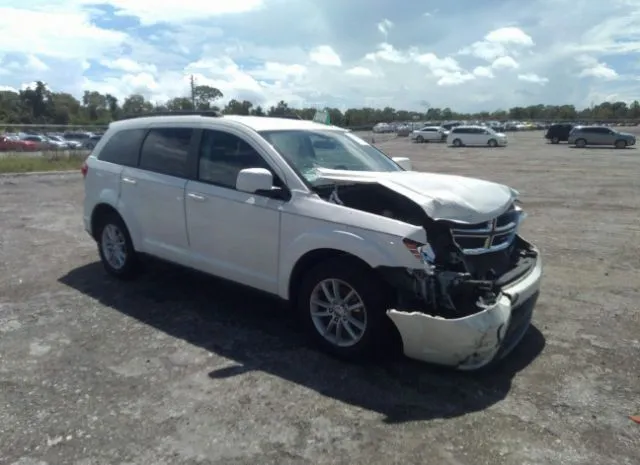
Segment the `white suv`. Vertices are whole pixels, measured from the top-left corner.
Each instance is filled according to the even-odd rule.
[[[529,325],[540,286],[542,267],[538,250],[517,234],[524,215],[517,203],[517,192],[506,186],[473,178],[411,171],[409,158],[391,158],[348,130],[307,121],[264,117],[191,115],[134,118],[112,123],[82,168],[85,179],[84,226],[96,242],[105,269],[115,277],[132,278],[142,255],[152,256],[271,293],[293,304],[313,338],[330,353],[352,359],[375,353],[398,334],[407,357],[464,369],[477,369],[503,357],[520,341]]]

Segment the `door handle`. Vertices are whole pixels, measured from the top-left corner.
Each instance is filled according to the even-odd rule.
[[[125,184],[126,183],[134,185],[137,184],[137,181],[134,179],[126,177],[123,177],[122,180]]]
[[[203,196],[198,194],[192,193],[187,193],[188,197],[196,201],[202,202],[206,200],[207,199]]]

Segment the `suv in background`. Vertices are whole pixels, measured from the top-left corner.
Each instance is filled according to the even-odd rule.
[[[623,149],[629,146],[635,145],[636,139],[634,135],[627,133],[619,132],[607,126],[576,126],[571,131],[568,139],[568,143],[577,147],[585,147],[588,145],[611,145],[618,149]]]
[[[503,133],[497,132],[490,127],[475,125],[456,126],[451,130],[446,139],[447,145],[456,147],[467,146],[490,146],[488,147],[506,146],[508,142],[507,136]]]
[[[547,130],[544,136],[549,141],[554,144],[558,144],[560,142],[564,142],[568,141],[570,133],[574,126],[573,124],[567,123],[557,123],[551,125]]]
[[[479,368],[504,357],[517,345],[527,331],[539,292],[542,270],[538,249],[517,234],[524,214],[517,202],[518,192],[507,186],[474,178],[412,171],[409,158],[391,158],[350,131],[338,127],[301,120],[206,113],[133,118],[112,123],[82,167],[85,189],[83,221],[85,229],[96,242],[102,263],[109,274],[122,279],[135,276],[141,256],[148,255],[258,289],[291,302],[314,342],[331,354],[352,359],[375,353],[389,341],[400,340],[407,357],[468,370]]]

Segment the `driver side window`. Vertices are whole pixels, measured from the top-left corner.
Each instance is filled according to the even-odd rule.
[[[228,188],[235,189],[238,174],[241,170],[249,168],[265,168],[273,173],[273,171],[261,155],[248,143],[240,137],[226,132],[213,130],[203,130],[199,151],[198,180],[204,182]],[[281,187],[284,186],[274,172],[274,185]]]

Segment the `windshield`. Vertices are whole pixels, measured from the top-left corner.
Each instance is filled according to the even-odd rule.
[[[259,132],[309,183],[313,183],[318,176],[316,169],[321,168],[339,170],[378,172],[403,171],[403,169],[382,152],[352,133],[334,130],[279,130]]]

